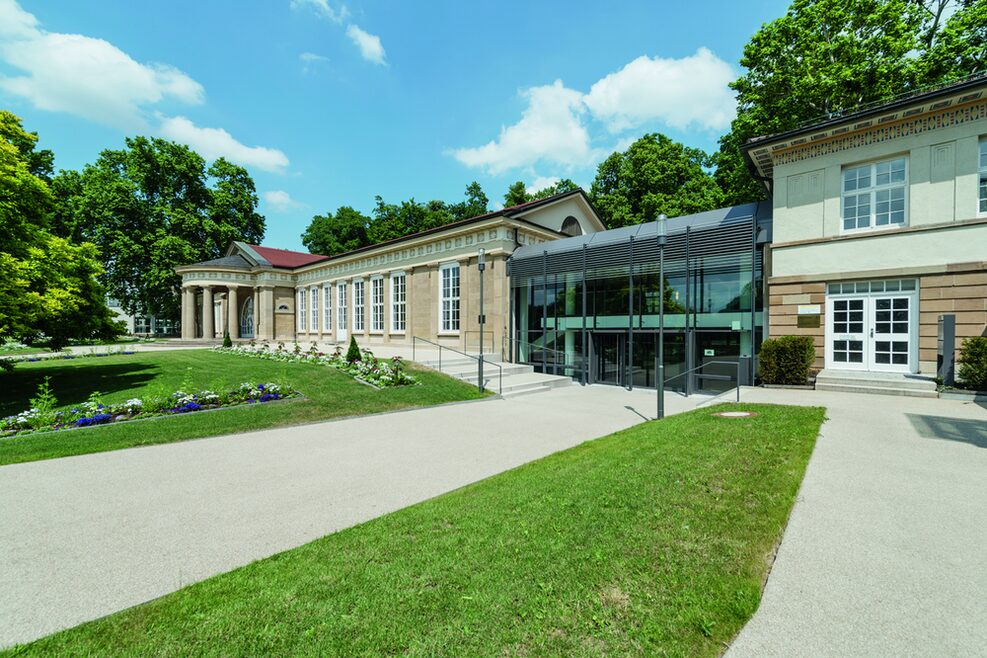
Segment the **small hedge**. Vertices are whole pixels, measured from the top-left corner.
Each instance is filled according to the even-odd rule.
[[[960,352],[958,376],[962,386],[975,390],[987,390],[987,337],[971,337],[964,339]]]
[[[761,345],[759,357],[759,372],[761,380],[767,384],[802,385],[807,383],[810,370],[815,358],[815,350],[812,336],[783,336],[776,339],[765,340]]]

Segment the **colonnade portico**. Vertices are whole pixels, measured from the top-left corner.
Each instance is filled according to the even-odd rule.
[[[182,338],[187,340],[202,339],[209,340],[222,338],[227,331],[232,340],[260,337],[273,339],[273,318],[266,328],[260,318],[265,296],[271,297],[272,287],[250,286],[225,282],[221,284],[184,285],[182,289]],[[273,304],[268,300],[266,307],[273,316]]]

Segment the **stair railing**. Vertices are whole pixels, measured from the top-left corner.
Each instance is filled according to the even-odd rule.
[[[476,361],[479,367],[480,358],[467,353],[441,344],[419,336],[413,336],[413,348],[412,361],[416,361],[417,347],[419,341],[438,348],[438,362],[436,370],[442,373],[442,351],[447,350],[454,353]],[[488,361],[484,359],[483,362],[484,366],[492,366],[497,368],[498,372],[498,394],[502,393],[503,377],[503,367],[498,363]],[[484,382],[478,375],[477,387],[482,391]]]

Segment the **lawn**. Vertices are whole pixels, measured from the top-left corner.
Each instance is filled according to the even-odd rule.
[[[824,409],[742,404],[760,415],[742,419],[715,418],[713,411],[739,405],[725,405],[638,425],[186,588],[168,596],[14,649],[20,655],[529,656],[717,656],[756,609],[773,550],[782,534],[824,414]]]
[[[368,414],[481,397],[475,387],[428,370],[414,370],[423,385],[375,390],[330,367],[303,364],[286,364],[200,350],[182,350],[18,364],[12,373],[0,374],[0,417],[26,410],[40,382],[47,376],[60,405],[67,407],[86,401],[93,391],[101,391],[105,403],[121,402],[148,393],[169,394],[179,389],[187,377],[196,389],[223,390],[247,381],[254,383],[284,381],[300,391],[306,398],[81,429],[22,436],[0,440],[0,465],[95,452],[318,421],[338,417]]]

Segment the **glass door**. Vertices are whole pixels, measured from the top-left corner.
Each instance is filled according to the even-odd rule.
[[[870,300],[872,321],[869,334],[870,346],[870,370],[910,372],[910,343],[912,312],[912,296],[889,296],[887,297],[875,297]]]
[[[348,340],[347,321],[347,283],[341,282],[337,284],[337,309],[336,342],[344,342]]]
[[[624,385],[624,379],[623,375],[626,356],[626,333],[607,333],[595,332],[592,334],[593,340],[593,365],[592,379],[593,383]]]
[[[868,299],[861,297],[857,298],[831,299],[829,313],[831,332],[829,365],[836,368],[865,369],[865,329]]]

